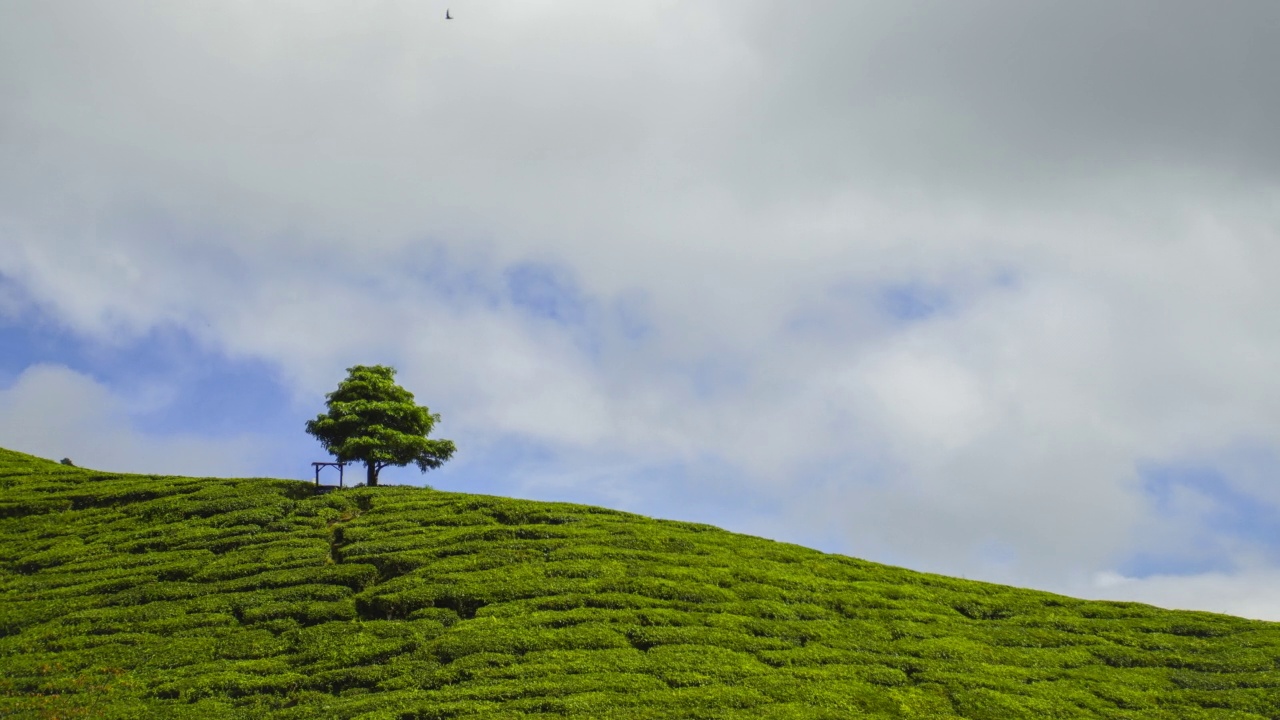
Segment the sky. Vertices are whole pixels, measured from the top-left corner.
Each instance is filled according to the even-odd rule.
[[[1270,282],[1280,268],[1279,5],[1272,0],[1132,2],[652,0],[425,0],[178,3],[13,0],[0,27],[0,446],[105,471],[312,479],[310,462],[331,459],[303,427],[354,364],[383,364],[441,420],[431,435],[459,446],[441,469],[386,468],[382,481],[448,490],[590,504],[728,529],[912,569],[1067,594],[1280,621],[1280,284]]]

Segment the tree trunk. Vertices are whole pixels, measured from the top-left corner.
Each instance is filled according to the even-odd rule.
[[[374,461],[367,461],[367,475],[366,486],[377,486],[377,469]]]

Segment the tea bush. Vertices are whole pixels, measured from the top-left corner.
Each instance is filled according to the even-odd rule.
[[[1135,603],[1096,602],[921,573],[731,533],[707,525],[656,520],[600,508],[398,487],[349,488],[318,495],[306,482],[110,474],[0,450],[0,716],[44,718],[552,718],[767,718],[801,720],[848,718],[1280,718],[1280,625],[1213,614],[1167,611]]]

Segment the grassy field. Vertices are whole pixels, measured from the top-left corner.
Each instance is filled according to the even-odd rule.
[[[1129,603],[1092,601],[906,570],[693,524],[658,520],[595,507],[400,487],[356,488],[317,495],[309,482],[280,480],[165,477],[103,473],[0,449],[0,718],[561,718],[1015,718],[1280,719],[1280,624]]]

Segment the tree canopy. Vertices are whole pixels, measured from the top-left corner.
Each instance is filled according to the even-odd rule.
[[[457,451],[453,441],[427,439],[435,423],[440,421],[440,414],[430,414],[428,407],[415,405],[414,395],[394,382],[395,368],[379,365],[368,366],[358,365],[347,369],[348,376],[335,391],[326,395],[327,412],[306,423],[306,432],[317,438],[329,453],[341,462],[363,462],[367,469],[367,486],[377,486],[378,471],[389,465],[402,466],[415,463],[422,472],[439,467]]]

